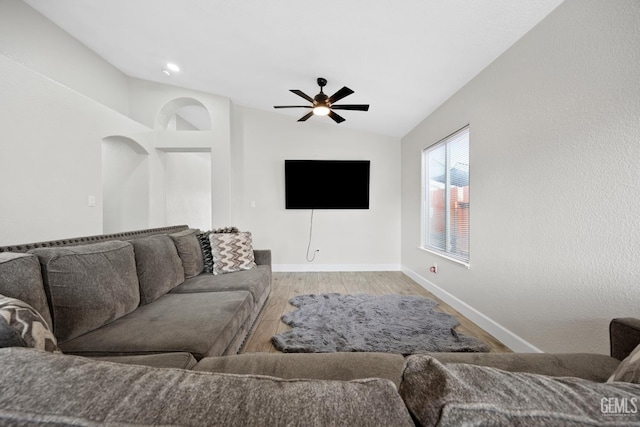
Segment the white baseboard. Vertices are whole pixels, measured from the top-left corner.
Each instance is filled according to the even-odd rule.
[[[398,264],[310,264],[272,264],[272,270],[276,272],[346,272],[369,271],[401,271],[401,266]]]
[[[464,316],[493,336],[515,352],[528,353],[526,352],[542,353],[542,351],[501,325],[464,302],[408,268],[403,266],[401,270],[419,284],[455,309]]]

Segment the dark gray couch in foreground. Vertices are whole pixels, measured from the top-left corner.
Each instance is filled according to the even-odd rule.
[[[496,355],[456,354],[427,354],[404,357],[395,354],[365,353],[291,354],[249,354],[203,358],[192,370],[149,367],[107,362],[78,356],[48,353],[40,350],[13,347],[0,350],[0,425],[171,425],[194,426],[224,425],[359,426],[432,426],[486,425],[499,426],[640,426],[639,404],[640,384],[594,381],[564,374],[581,373],[588,377],[607,378],[620,361],[601,355],[538,355],[512,354]],[[612,336],[625,347],[640,342],[640,320],[619,319],[612,322]],[[622,348],[614,343],[612,350],[616,352]],[[507,370],[484,366],[497,365]]]
[[[0,364],[3,368],[0,374],[0,425],[96,425],[265,426],[356,426],[360,425],[401,426],[413,426],[412,419],[392,382],[374,378],[351,381],[301,380],[287,380],[263,376],[218,374],[177,369],[157,368],[102,362],[75,356],[53,354],[31,349],[7,348],[0,350]]]

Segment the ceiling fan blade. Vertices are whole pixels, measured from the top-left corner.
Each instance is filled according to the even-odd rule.
[[[282,108],[313,108],[310,106],[290,105],[288,106],[275,106],[273,107],[277,109]]]
[[[331,107],[332,109],[341,110],[347,110],[364,111],[368,111],[370,105],[366,104],[354,104],[352,105],[332,105]]]
[[[328,115],[331,118],[337,123],[341,123],[341,122],[345,121],[345,119],[339,115],[332,111],[330,111]]]
[[[345,97],[355,92],[346,86],[339,90],[330,97],[329,96],[328,102],[332,104]]]
[[[314,102],[314,99],[307,95],[303,92],[299,90],[295,89],[289,91],[303,98],[312,103]]]
[[[297,121],[301,122],[306,121],[308,119],[313,115],[313,110],[302,117]]]

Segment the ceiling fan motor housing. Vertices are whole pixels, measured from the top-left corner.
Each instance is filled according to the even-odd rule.
[[[315,96],[314,99],[315,102],[314,103],[318,105],[324,105],[329,106],[328,100],[328,96],[322,92],[321,92]]]

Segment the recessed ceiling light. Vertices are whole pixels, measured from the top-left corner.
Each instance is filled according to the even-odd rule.
[[[166,66],[168,70],[175,72],[179,72],[180,70],[179,66],[173,63],[167,63]]]
[[[172,75],[171,74],[169,70],[165,69],[161,71],[168,76]]]

